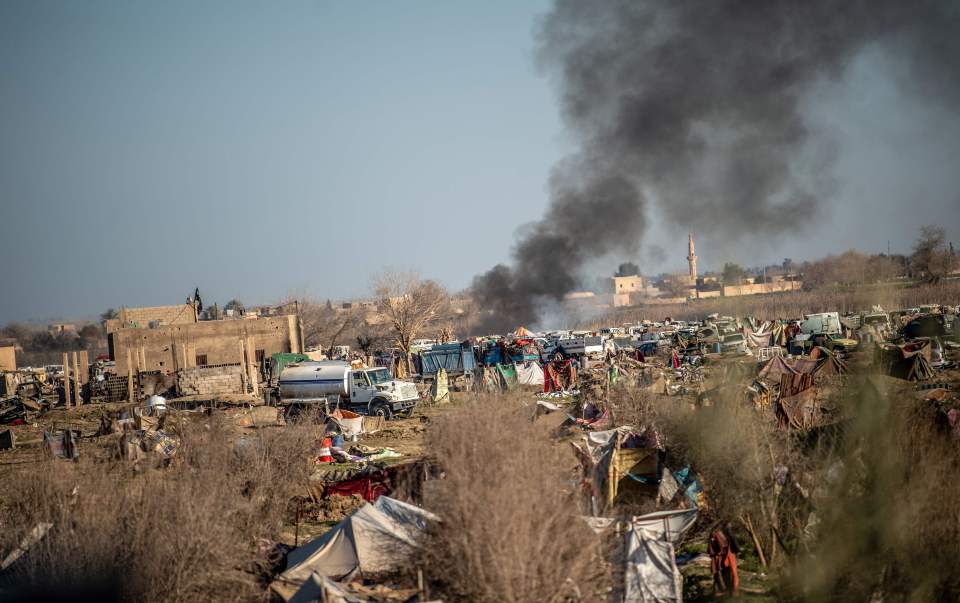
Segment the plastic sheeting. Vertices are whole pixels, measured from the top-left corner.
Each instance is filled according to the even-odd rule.
[[[697,510],[674,510],[653,513],[633,518],[626,533],[625,584],[624,602],[682,602],[682,578],[675,561],[675,547],[679,545],[687,531],[692,527],[697,518]]]
[[[518,383],[522,385],[526,385],[543,386],[544,382],[544,373],[542,368],[536,361],[516,364],[516,371]]]
[[[651,539],[638,530],[630,529],[626,535],[625,586],[624,599],[625,603],[664,603],[681,602],[683,580],[675,561],[673,544],[668,541]]]
[[[381,495],[374,504],[366,504],[326,533],[289,553],[286,570],[281,574],[280,579],[287,582],[302,583],[308,580],[313,573],[323,576],[340,577],[359,569],[360,573],[377,573],[393,569],[404,562],[406,555],[415,546],[417,534],[425,528],[427,521],[437,520],[436,516],[418,507]]]

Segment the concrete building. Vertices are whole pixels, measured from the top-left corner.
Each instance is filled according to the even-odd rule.
[[[0,371],[11,371],[16,370],[16,350],[15,346],[2,346],[0,349]]]
[[[643,278],[639,275],[634,275],[630,276],[616,276],[612,277],[613,292],[615,295],[620,294],[641,293],[643,289]]]
[[[118,374],[125,374],[129,365],[136,371],[160,371],[166,373],[188,368],[234,364],[262,363],[275,352],[301,352],[303,348],[302,324],[297,316],[290,315],[230,320],[196,321],[196,314],[191,305],[184,305],[184,315],[194,317],[194,321],[182,320],[182,315],[176,315],[173,322],[161,325],[157,320],[147,320],[144,326],[115,328],[107,334],[110,357],[116,362]],[[145,312],[138,314],[127,314],[125,321],[131,316],[156,317],[156,313]],[[132,321],[141,324],[139,319]]]
[[[116,318],[105,321],[105,330],[109,333],[122,328],[148,328],[166,325],[191,324],[199,322],[196,307],[193,303],[151,307],[129,308],[124,307],[119,310]]]

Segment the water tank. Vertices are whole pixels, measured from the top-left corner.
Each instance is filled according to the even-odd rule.
[[[348,392],[348,380],[351,368],[348,363],[339,361],[321,361],[317,362],[302,362],[285,366],[279,377],[279,387],[281,397],[286,399],[293,398],[314,398],[326,396],[346,396]]]

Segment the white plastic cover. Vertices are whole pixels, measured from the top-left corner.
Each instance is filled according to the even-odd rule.
[[[321,576],[340,577],[357,570],[365,573],[376,573],[392,569],[403,562],[406,555],[415,544],[418,533],[424,529],[428,521],[438,519],[433,514],[408,503],[382,496],[373,504],[366,504],[326,533],[289,553],[287,560],[287,568],[280,577],[284,581],[299,583],[306,581],[314,571]]]

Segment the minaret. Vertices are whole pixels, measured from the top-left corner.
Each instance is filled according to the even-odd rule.
[[[695,253],[695,246],[693,234],[689,232],[688,237],[688,254],[687,258],[689,267],[689,273],[690,283],[694,285],[696,284],[697,274],[697,257]]]

